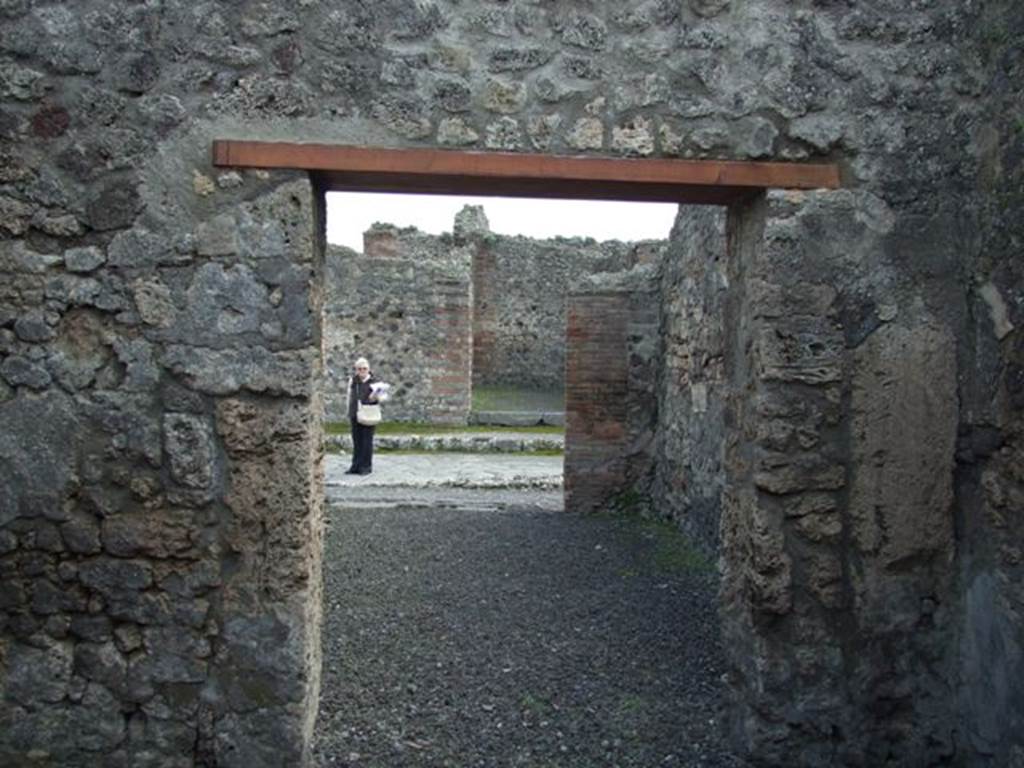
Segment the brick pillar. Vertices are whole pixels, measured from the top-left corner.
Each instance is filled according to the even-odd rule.
[[[438,304],[435,310],[435,322],[439,338],[444,344],[438,349],[439,360],[443,362],[443,368],[432,376],[429,383],[430,400],[433,404],[428,419],[433,422],[465,424],[471,406],[472,376],[472,285],[463,281],[453,281],[438,286]]]
[[[494,352],[497,330],[497,314],[495,296],[496,263],[494,254],[484,243],[477,241],[473,255],[472,264],[472,279],[474,295],[473,306],[473,351],[472,374],[474,385],[481,385],[493,380]]]
[[[625,485],[627,464],[628,330],[630,313],[629,294],[619,293],[572,294],[568,300],[567,325],[565,496],[567,510],[575,512],[594,512]]]

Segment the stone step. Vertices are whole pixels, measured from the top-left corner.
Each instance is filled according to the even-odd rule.
[[[397,453],[375,452],[372,473],[365,475],[350,475],[345,471],[350,464],[346,454],[328,454],[325,459],[325,485],[330,491],[332,499],[343,499],[349,489],[362,489],[361,494],[371,487],[404,489],[410,497],[429,489],[433,492],[460,489],[522,490],[557,491],[563,487],[563,461],[562,456],[453,452]]]
[[[545,435],[536,435],[525,433],[442,433],[430,434],[377,435],[374,440],[374,449],[382,451],[407,450],[412,451],[437,451],[483,453],[514,453],[564,450],[564,436],[559,434]],[[351,436],[346,434],[326,435],[325,442],[328,447],[347,452],[351,451]]]
[[[516,427],[544,425],[565,426],[565,411],[495,411],[474,411],[470,413],[469,420],[471,424],[479,425],[510,426]]]

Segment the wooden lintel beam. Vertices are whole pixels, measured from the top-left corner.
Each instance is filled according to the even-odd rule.
[[[607,158],[417,149],[388,149],[300,143],[217,140],[213,143],[214,166],[271,169],[299,169],[314,172],[328,188],[444,193],[657,200],[722,204],[767,188],[808,189],[840,187],[839,168],[832,164],[813,164],[702,160]]]

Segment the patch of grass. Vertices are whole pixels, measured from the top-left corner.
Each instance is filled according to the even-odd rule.
[[[422,422],[392,422],[384,421],[376,427],[376,435],[410,435],[455,434],[504,433],[518,433],[544,435],[563,435],[566,429],[562,426],[542,425],[521,427],[478,425],[456,425],[434,424]],[[326,422],[324,426],[325,433],[329,435],[346,434],[350,433],[350,426],[347,422]]]
[[[630,487],[618,493],[610,500],[610,504],[612,513],[619,516],[641,516],[653,506],[650,496],[642,493]]]
[[[711,573],[714,569],[714,565],[672,522],[660,521],[648,521],[643,524],[643,532],[653,539],[655,547],[653,562],[656,569],[661,573],[672,574],[695,572],[700,573]]]
[[[611,499],[607,511],[603,516],[634,521],[641,536],[653,544],[651,564],[655,572],[666,575],[686,573],[709,573],[714,571],[714,565],[702,551],[671,521],[648,517],[654,507],[652,499],[648,495],[633,489],[626,489]],[[623,571],[622,578],[636,574]]]
[[[557,412],[564,411],[564,392],[559,390],[552,391],[542,390],[530,390],[512,387],[489,386],[491,387],[474,387],[472,394],[472,410],[477,411],[536,411]]]

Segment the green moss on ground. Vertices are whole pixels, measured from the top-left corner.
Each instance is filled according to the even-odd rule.
[[[607,511],[601,516],[616,518],[635,523],[637,532],[654,546],[650,565],[658,573],[667,575],[685,573],[712,573],[715,569],[714,564],[672,521],[652,518],[653,503],[650,497],[633,489],[627,489],[610,500]],[[633,572],[620,574],[624,579],[637,575]]]
[[[655,547],[653,562],[656,569],[663,573],[670,574],[690,572],[709,573],[715,570],[714,564],[672,522],[660,521],[644,521],[642,528],[645,534],[653,539]]]

